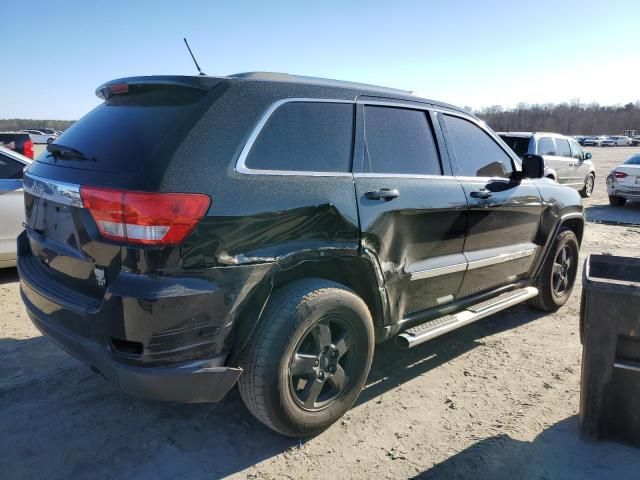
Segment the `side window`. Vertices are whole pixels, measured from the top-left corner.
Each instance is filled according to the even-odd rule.
[[[23,169],[24,165],[3,155],[0,155],[0,179],[19,179],[23,177]]]
[[[570,144],[572,157],[579,160],[583,160],[584,158],[584,153],[582,149],[576,141],[570,140]]]
[[[365,170],[374,173],[420,174],[441,175],[442,171],[429,119],[426,112],[419,110],[390,107],[370,106],[364,107],[366,153]]]
[[[462,176],[501,177],[509,177],[513,170],[511,157],[482,129],[470,121],[454,116],[444,115],[447,128],[458,165],[459,170],[458,174]]]
[[[249,153],[245,163],[248,168],[262,170],[310,171],[327,172],[350,172],[352,149],[354,104],[319,102],[290,102],[282,105],[272,113],[258,136]]]
[[[537,150],[539,155],[556,155],[556,151],[554,143],[552,137],[542,137],[538,139],[538,146]]]
[[[556,155],[564,157],[571,158],[571,153],[568,140],[563,138],[555,138],[556,148]]]

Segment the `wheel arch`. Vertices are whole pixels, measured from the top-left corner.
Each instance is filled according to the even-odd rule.
[[[558,231],[559,231],[563,228],[567,228],[573,232],[576,236],[579,245],[581,245],[583,237],[584,229],[584,218],[576,216],[575,217],[571,217],[561,221]]]
[[[381,337],[377,332],[381,332],[387,315],[387,304],[384,289],[380,284],[375,267],[366,256],[345,256],[326,259],[305,260],[286,266],[280,265],[265,279],[261,283],[244,303],[238,314],[235,337],[233,341],[229,362],[233,362],[248,344],[262,319],[264,310],[268,304],[273,292],[297,280],[308,278],[314,278],[334,281],[354,291],[365,303],[369,309],[373,320],[377,338]]]

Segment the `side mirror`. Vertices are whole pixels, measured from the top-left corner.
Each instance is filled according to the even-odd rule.
[[[522,162],[522,174],[523,178],[530,178],[535,179],[544,177],[544,172],[545,166],[543,157],[539,155],[529,154],[524,154]]]
[[[584,158],[584,160],[590,160],[592,158],[592,154],[590,152],[586,152]]]

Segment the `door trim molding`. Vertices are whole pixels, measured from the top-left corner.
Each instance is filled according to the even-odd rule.
[[[537,249],[536,245],[532,243],[524,243],[510,246],[480,250],[436,257],[418,262],[417,262],[405,269],[405,273],[409,275],[410,281],[414,281],[491,266],[527,257],[534,255]]]

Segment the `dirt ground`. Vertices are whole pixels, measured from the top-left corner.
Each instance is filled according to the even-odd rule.
[[[522,305],[405,352],[389,344],[379,346],[367,384],[355,407],[342,420],[318,437],[305,441],[283,438],[260,424],[245,410],[236,389],[219,405],[186,405],[145,402],[127,397],[39,335],[29,321],[20,302],[16,270],[0,270],[0,477],[8,479],[129,478],[177,479],[246,478],[492,478],[496,479],[639,478],[640,450],[609,442],[594,444],[582,442],[578,436],[578,413],[581,348],[578,336],[580,282],[568,304],[554,315],[544,315]],[[581,254],[606,252],[637,257],[640,243],[640,227],[614,223],[640,224],[640,206],[632,205],[617,210],[608,206],[604,179],[609,170],[638,148],[592,148],[598,176],[594,196],[585,202],[589,220],[614,224],[588,223]]]

